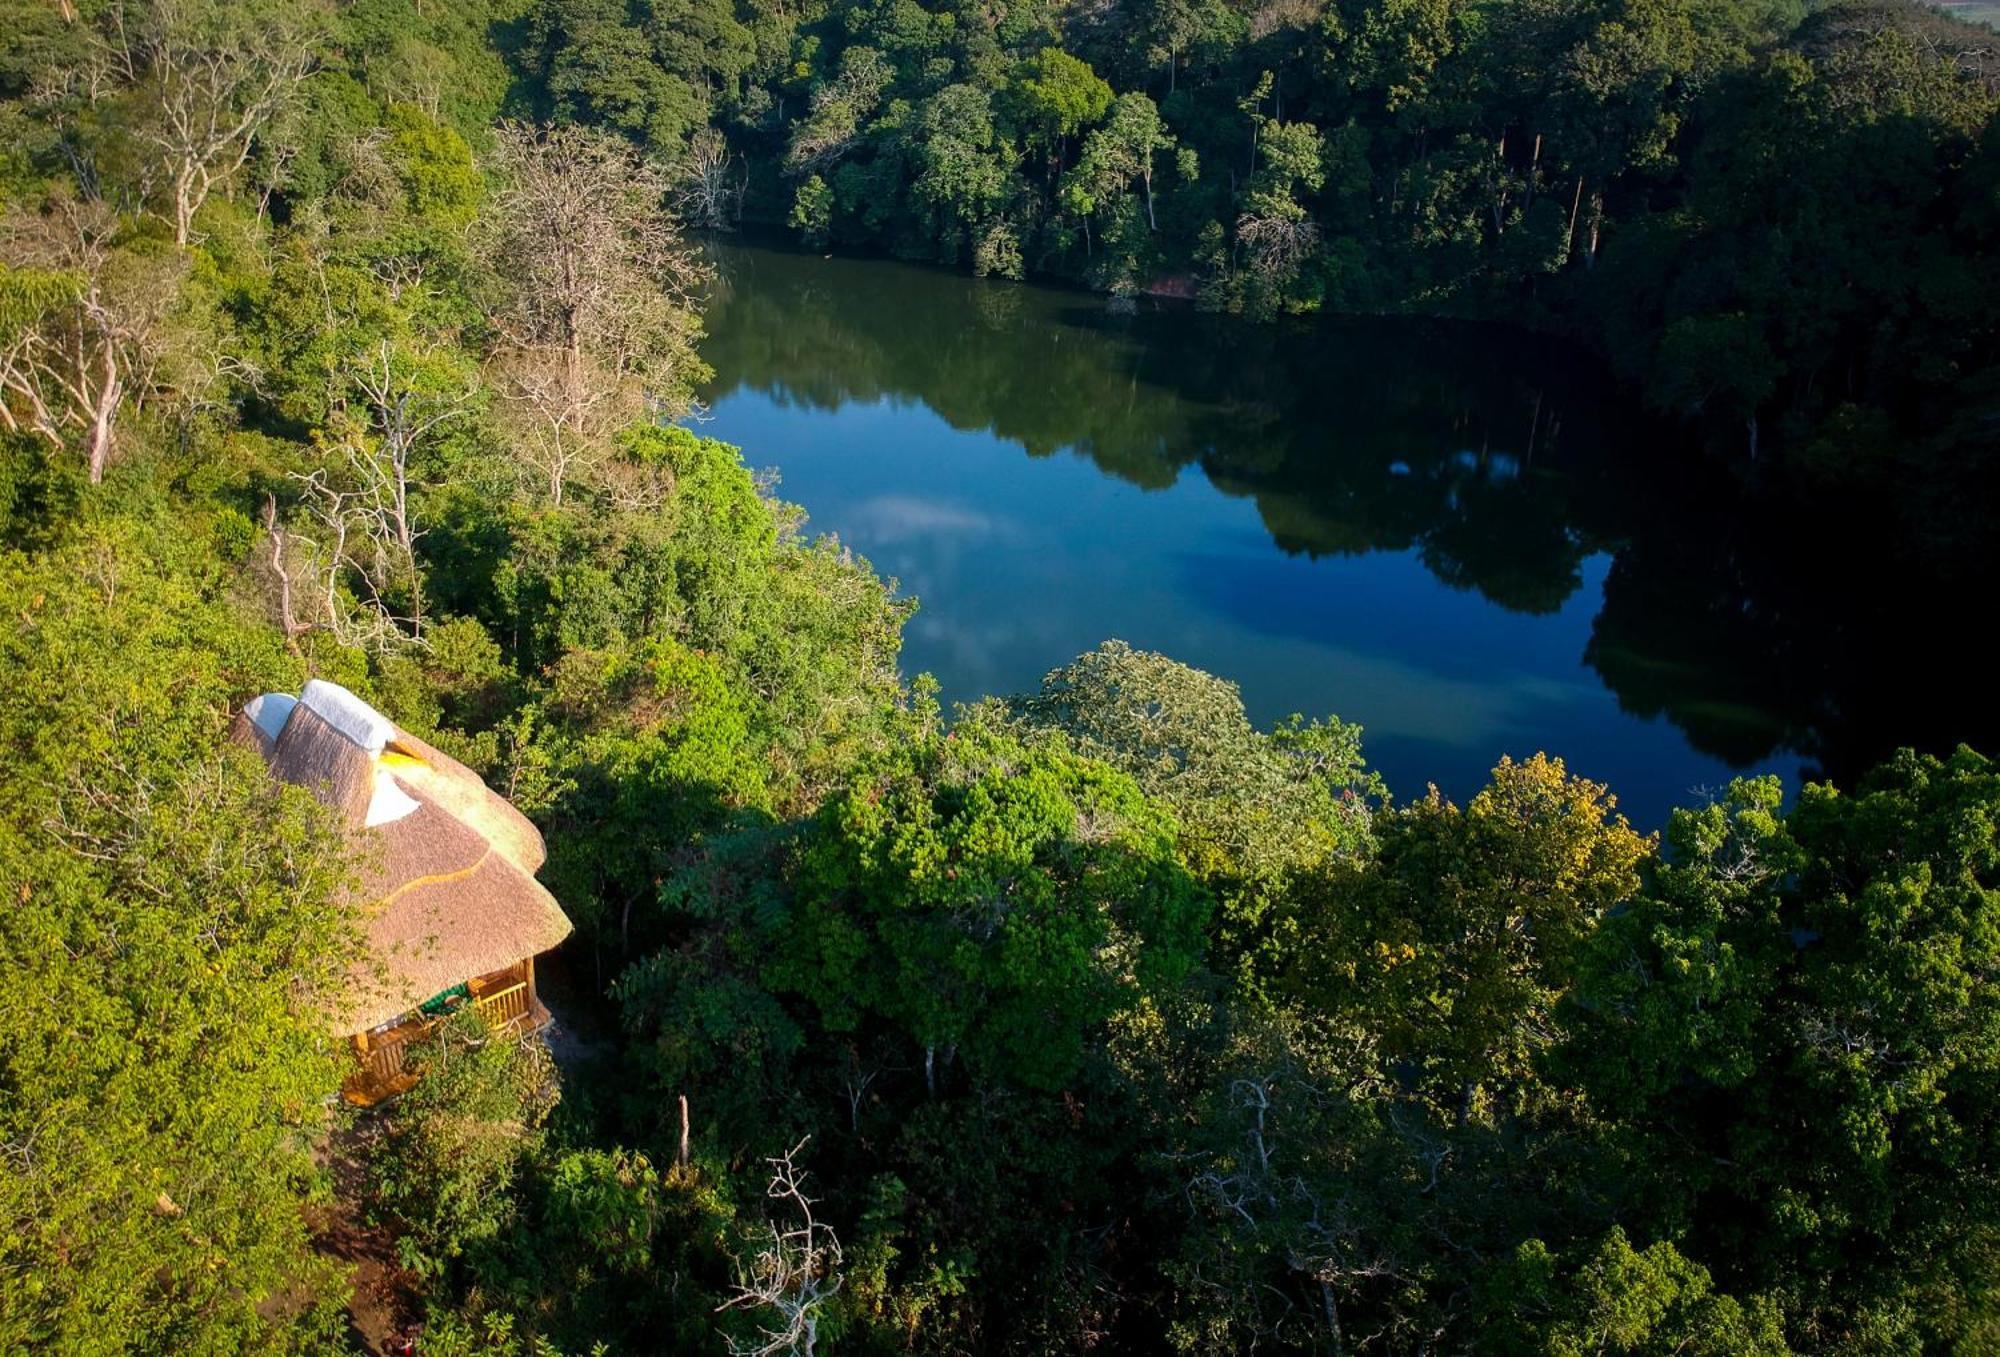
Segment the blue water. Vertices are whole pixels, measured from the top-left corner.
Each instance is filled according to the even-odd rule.
[[[1597,530],[1558,522],[1517,553],[1509,534],[1577,498],[1572,473],[1539,468],[1528,490],[1518,488],[1531,425],[1508,406],[1513,445],[1497,450],[1489,432],[1458,446],[1404,432],[1404,415],[1370,408],[1363,437],[1332,402],[1307,419],[1269,411],[1253,447],[1218,448],[1216,430],[1241,423],[1227,405],[1174,380],[1192,361],[1183,349],[1164,353],[1144,323],[1100,331],[1090,314],[1103,303],[1060,292],[967,280],[888,263],[838,262],[737,247],[724,255],[728,292],[710,315],[712,384],[702,431],[743,447],[748,462],[779,477],[778,494],[805,507],[814,531],[834,534],[921,603],[905,634],[904,672],[935,674],[948,701],[1031,690],[1049,670],[1113,636],[1237,681],[1254,720],[1331,713],[1364,726],[1366,755],[1402,799],[1433,783],[1458,800],[1475,793],[1498,758],[1547,751],[1612,787],[1635,822],[1648,827],[1745,770],[1797,771],[1780,749],[1747,759],[1702,751],[1673,720],[1629,713],[1587,658],[1615,548],[1588,541]],[[955,325],[952,308],[991,307],[996,287],[1015,291],[997,325]],[[1299,461],[1312,463],[1305,488],[1246,487],[1243,476],[1284,478]],[[1433,566],[1452,532],[1470,538],[1469,561]],[[1382,387],[1348,362],[1342,380],[1363,393]],[[1185,347],[1191,325],[1223,323],[1185,316],[1166,323]],[[1503,497],[1485,518],[1464,506],[1481,495]],[[1129,398],[1140,425],[1107,407]]]

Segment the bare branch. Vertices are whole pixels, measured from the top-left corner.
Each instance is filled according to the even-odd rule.
[[[167,198],[163,216],[173,224],[177,243],[185,245],[192,239],[192,220],[211,192],[243,169],[258,131],[284,106],[316,64],[318,33],[313,9],[301,4],[208,3],[203,0],[112,0],[95,39],[96,64],[114,80],[142,93],[152,104],[146,115],[133,120],[132,132],[165,182],[149,186]]]
[[[765,1220],[751,1259],[737,1261],[738,1280],[733,1294],[717,1311],[743,1308],[760,1314],[756,1338],[746,1340],[730,1335],[724,1339],[733,1357],[811,1357],[817,1341],[821,1310],[843,1283],[837,1271],[842,1261],[842,1249],[832,1229],[815,1219],[814,1202],[804,1191],[804,1172],[794,1162],[807,1142],[802,1140],[784,1155],[769,1160],[773,1171],[766,1196],[778,1204],[787,1221]]]
[[[549,500],[558,506],[571,479],[608,459],[612,434],[643,414],[674,417],[688,408],[699,326],[694,297],[707,272],[682,241],[677,224],[665,208],[668,179],[615,137],[575,127],[540,131],[512,124],[500,130],[501,155],[511,182],[495,201],[489,254],[510,289],[493,316],[506,341],[494,364],[505,407],[512,415],[519,447],[546,484]]]
[[[187,265],[185,258],[116,247],[119,225],[116,213],[104,203],[55,192],[39,212],[11,214],[0,225],[0,427],[37,434],[57,447],[75,447],[84,455],[92,482],[100,481],[114,449],[117,417],[128,401],[141,405],[160,398],[192,400],[202,379],[162,380],[162,365],[170,350],[168,334]]]

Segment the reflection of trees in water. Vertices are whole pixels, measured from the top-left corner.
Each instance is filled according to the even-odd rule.
[[[1327,555],[1413,550],[1438,579],[1516,613],[1553,613],[1580,588],[1585,557],[1609,550],[1615,558],[1586,660],[1631,712],[1670,719],[1699,750],[1740,765],[1791,749],[1842,775],[1882,752],[1868,730],[1907,727],[1869,702],[1909,703],[1856,630],[1875,617],[1887,628],[1904,604],[1892,573],[1850,571],[1835,588],[1770,531],[1771,510],[1745,518],[1733,487],[1705,486],[1661,455],[1660,441],[1587,362],[1532,337],[1486,328],[1406,320],[1256,326],[1175,309],[1114,316],[1096,297],[971,280],[926,269],[731,249],[719,256],[725,278],[704,352],[717,374],[713,397],[744,385],[819,409],[889,397],[921,401],[954,427],[991,433],[1041,457],[1071,451],[1138,487],[1166,487],[1196,464],[1222,492],[1252,498],[1276,545],[1290,554]],[[1949,740],[1957,712],[1934,723]]]
[[[1527,480],[1475,480],[1461,490],[1458,499],[1463,510],[1441,521],[1427,535],[1420,555],[1436,577],[1458,589],[1474,589],[1508,610],[1541,615],[1557,611],[1582,583],[1581,564],[1591,545],[1571,522],[1558,478],[1538,477]]]
[[[973,283],[970,296],[972,313],[987,330],[998,332],[1008,331],[1019,324],[1027,295],[1023,289],[1010,284],[988,280]]]
[[[1812,723],[1823,715],[1810,673],[1813,661],[1739,589],[1742,562],[1732,544],[1657,536],[1631,543],[1614,558],[1585,658],[1617,695],[1622,709],[1640,716],[1672,718],[1701,749],[1731,763],[1747,764],[1782,748],[1813,754]]]
[[[1965,619],[1963,594],[1885,546],[1880,523],[1839,523],[1766,504],[1754,512],[1680,503],[1664,490],[1642,527],[1615,555],[1585,658],[1630,713],[1671,719],[1698,749],[1740,764],[1786,749],[1811,759],[1811,773],[1847,786],[1899,746],[1947,751],[1963,741],[1989,751],[2000,744],[2000,721],[1986,693],[1985,666],[1959,650]]]
[[[819,408],[892,396],[920,399],[955,427],[989,432],[1040,456],[1072,451],[1139,487],[1165,486],[1196,463],[1226,492],[1254,496],[1284,550],[1317,555],[1421,547],[1442,577],[1458,586],[1487,591],[1501,605],[1546,611],[1575,588],[1587,541],[1565,533],[1567,478],[1548,474],[1562,443],[1553,413],[1564,399],[1517,361],[1496,361],[1492,334],[1410,322],[1371,323],[1312,331],[1300,326],[1251,326],[1181,311],[1114,317],[1098,298],[968,280],[924,270],[758,252],[739,256],[736,287],[713,317],[706,355],[717,370],[717,394],[741,383]]]

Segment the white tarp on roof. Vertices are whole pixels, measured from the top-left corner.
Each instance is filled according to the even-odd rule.
[[[278,739],[297,701],[292,695],[281,693],[267,693],[252,699],[244,708],[244,714],[272,743]]]
[[[372,790],[365,817],[365,826],[373,828],[399,820],[419,809],[420,803],[407,794],[390,773],[378,763],[383,750],[396,733],[395,725],[371,706],[340,685],[316,679],[307,683],[299,699],[283,693],[267,693],[251,700],[244,709],[245,716],[276,744],[296,706],[303,706],[375,762]]]
[[[310,710],[372,756],[378,756],[395,733],[395,725],[368,704],[340,685],[315,679],[307,683],[299,700]]]
[[[365,818],[365,825],[372,828],[398,820],[418,810],[421,804],[406,793],[386,769],[378,767],[375,774],[373,794]]]

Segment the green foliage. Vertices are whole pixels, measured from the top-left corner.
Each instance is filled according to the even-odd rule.
[[[857,1351],[1982,1352],[1999,1335],[2000,777],[1980,755],[1900,756],[1849,792],[1752,779],[1645,838],[1557,758],[1504,761],[1472,800],[1389,806],[1341,721],[1252,726],[1234,684],[1115,642],[949,721],[896,664],[907,601],[761,486],[735,448],[659,422],[699,377],[696,267],[661,213],[691,135],[720,128],[753,217],[989,273],[1054,272],[1129,294],[1172,272],[1217,304],[1269,313],[1335,305],[1497,313],[1589,338],[1657,404],[1761,459],[1759,428],[1821,495],[1896,494],[1960,532],[1990,457],[2000,142],[1989,43],[1943,16],[1888,0],[1588,4],[1369,0],[1251,12],[1207,0],[1140,0],[1121,9],[883,3],[200,4],[37,12],[0,36],[0,888],[0,1349],[229,1352],[327,1349],[348,1282],[307,1228],[334,1188],[371,1211],[437,1352],[721,1351],[738,1318],[808,1305],[826,1345]],[[581,928],[549,977],[565,1059],[457,1019],[410,1053],[421,1080],[389,1107],[338,1128],[325,1006],[355,954],[343,847],[322,811],[223,740],[233,710],[315,674],[348,683],[475,765],[548,833],[547,880]],[[1392,545],[1518,609],[1551,611],[1599,544],[1560,532],[1527,489],[1442,473],[1396,481],[1449,507],[1420,532],[1404,510],[1315,518],[1269,483],[1265,447],[1234,459],[1285,540],[1316,550]],[[1047,402],[1102,409],[1093,455],[1158,485],[1161,446],[1217,446],[1063,370],[994,404],[1048,448]],[[800,1271],[740,1256],[772,1218],[764,1160],[795,1148],[842,1244]],[[1339,395],[1279,362],[1224,413]],[[1495,524],[1546,543],[1530,571],[1483,570]],[[960,316],[895,316],[902,342],[928,342]],[[493,130],[502,110],[609,130]],[[1404,412],[1372,435],[1408,456]]]
[[[1721,805],[1676,815],[1657,897],[1613,922],[1592,946],[1579,992],[1577,1059],[1585,1081],[1607,1105],[1646,1127],[1674,1123],[1689,1140],[1650,1167],[1678,1218],[1695,1221],[1735,1271],[1830,1333],[1902,1332],[1929,1342],[1991,1322],[1992,1291],[1955,1282],[1988,1266],[1994,1245],[1985,1180],[1965,1167],[1992,1137],[1988,1101],[2000,1030],[1979,982],[1997,946],[1992,831],[1997,783],[1988,761],[1965,751],[1946,762],[1904,754],[1849,796],[1813,785],[1781,819],[1775,782],[1739,782]],[[1629,1062],[1604,1059],[1607,1039],[1634,1056]]]
[[[547,819],[553,851],[547,877],[588,931],[616,938],[621,956],[658,937],[657,882],[705,834],[813,802],[853,757],[878,744],[898,688],[895,659],[906,609],[864,565],[827,543],[800,541],[798,511],[764,498],[734,448],[680,429],[645,426],[624,436],[629,470],[652,489],[643,512],[599,506],[511,519],[509,550],[496,567],[497,596],[485,600],[492,632],[515,638],[514,665],[541,673],[528,707],[536,732],[522,752],[544,762],[551,789]]]
[[[955,238],[962,229],[978,227],[1000,207],[1011,167],[1012,153],[999,136],[989,93],[975,86],[963,84],[946,87],[924,105],[911,139],[911,154],[919,169],[911,188],[914,198],[932,214],[936,230],[943,238]]]
[[[547,1049],[538,1040],[496,1041],[476,1012],[468,1012],[446,1022],[405,1052],[406,1066],[418,1081],[396,1101],[368,1153],[371,1190],[376,1208],[394,1226],[400,1262],[421,1276],[437,1276],[465,1252],[497,1247],[514,1216],[513,1186],[523,1163],[538,1147],[543,1123],[557,1094]]]
[[[0,872],[9,905],[0,917],[0,955],[11,977],[0,1006],[0,1136],[17,1150],[0,1186],[0,1347],[24,1351],[284,1351],[315,1318],[273,1303],[332,1286],[338,1270],[308,1251],[301,1206],[325,1187],[308,1151],[339,1079],[319,1013],[345,975],[353,930],[335,901],[345,870],[333,828],[304,794],[277,790],[254,757],[221,744],[230,709],[255,692],[297,683],[298,672],[267,629],[238,614],[198,525],[92,524],[46,555],[0,555],[1,669]]]
[[[1716,317],[1684,317],[1672,324],[1661,337],[1658,356],[1659,374],[1654,383],[1654,399],[1669,408],[1699,414],[1714,407],[1749,417],[1769,398],[1775,384],[1775,360],[1745,315],[1736,314]]]
[[[1019,117],[1044,143],[1053,145],[1077,136],[1104,116],[1112,101],[1112,88],[1092,71],[1088,63],[1057,47],[1040,50],[1022,66],[1009,89]]]
[[[1158,109],[1149,97],[1137,93],[1120,95],[1109,106],[1106,122],[1086,136],[1077,165],[1066,182],[1065,205],[1088,215],[1114,195],[1126,191],[1136,179],[1146,183],[1149,199],[1155,156],[1174,147],[1174,139],[1160,119]]]
[[[523,1334],[517,1315],[503,1311],[486,1311],[475,1318],[465,1317],[449,1310],[430,1316],[422,1332],[425,1351],[444,1357],[563,1357],[563,1351],[536,1333]],[[601,1344],[588,1349],[593,1355],[607,1351]]]
[[[1994,61],[1980,29],[1903,0],[1848,0],[1811,9],[1796,0],[1704,0],[1698,4],[1357,0],[1253,15],[1209,0],[1137,0],[1112,12],[1027,7],[976,18],[941,0],[861,0],[726,13],[698,0],[607,7],[590,0],[545,0],[533,5],[520,67],[538,104],[556,117],[618,128],[671,162],[698,126],[719,128],[748,167],[744,215],[794,228],[809,244],[852,243],[1013,277],[1032,270],[1128,295],[1164,280],[1198,279],[1204,303],[1264,315],[1328,307],[1467,313],[1556,328],[1601,350],[1655,407],[1686,421],[1724,458],[1792,457],[1827,413],[1859,401],[1917,439],[1945,427],[1932,397],[1999,359],[1989,293],[1998,217],[1986,208],[1994,159]],[[1905,492],[1880,462],[1841,493]]]
[[[408,105],[392,105],[384,121],[391,133],[383,149],[402,186],[407,214],[447,231],[462,230],[472,222],[484,196],[484,187],[465,139],[451,127],[438,124],[420,110]]]
[[[806,244],[816,246],[825,244],[829,237],[832,221],[832,191],[823,178],[816,174],[802,181],[797,188],[787,222]]]
[[[1585,1354],[1700,1354],[1704,1357],[1784,1357],[1792,1351],[1783,1338],[1778,1309],[1767,1300],[1746,1305],[1712,1290],[1709,1272],[1683,1258],[1670,1243],[1658,1242],[1643,1250],[1633,1249],[1622,1229],[1614,1226],[1597,1246],[1568,1268],[1538,1239],[1523,1244],[1515,1260],[1492,1278],[1494,1328],[1487,1334],[1493,1351],[1544,1354],[1548,1357],[1581,1357]]]
[[[651,1245],[661,1210],[659,1176],[643,1155],[587,1148],[562,1156],[548,1175],[549,1213],[556,1227],[587,1243],[601,1262],[621,1272],[643,1271],[651,1262]]]
[[[1025,747],[975,722],[901,752],[827,800],[801,858],[796,897],[769,973],[774,987],[803,996],[835,1033],[878,1017],[928,1053],[962,1051],[975,1078],[1054,1088],[1073,1075],[1096,1026],[1150,990],[1175,984],[1194,965],[1208,901],[1176,866],[1171,830],[1130,780],[1053,750]]]
[[[1462,810],[1433,793],[1381,822],[1379,854],[1358,869],[1335,870],[1319,892],[1301,892],[1313,913],[1284,921],[1296,944],[1289,949],[1286,988],[1316,1008],[1338,1012],[1346,1005],[1380,1031],[1385,1055],[1406,1065],[1405,1083],[1440,1110],[1462,1120],[1499,1113],[1494,1101],[1528,1096],[1538,1082],[1535,1066],[1554,1038],[1552,1017],[1574,974],[1578,950],[1604,917],[1632,897],[1653,844],[1630,829],[1603,786],[1569,775],[1561,761],[1538,756],[1522,764],[1503,759],[1490,784]]]
[[[1237,686],[1157,654],[1112,641],[1047,675],[1038,694],[1015,700],[1011,710],[1027,726],[1061,731],[1080,753],[1106,762],[1134,778],[1145,792],[1172,809],[1180,821],[1182,852],[1195,872],[1257,885],[1333,858],[1358,856],[1370,845],[1371,799],[1379,796],[1379,781],[1363,770],[1359,728],[1336,720],[1307,722],[1297,716],[1268,733],[1252,727]]]

